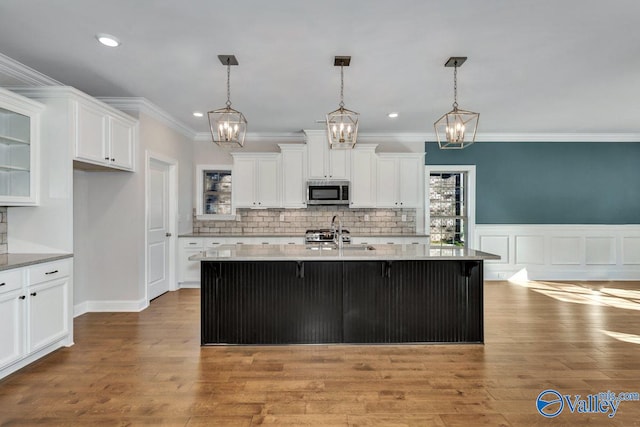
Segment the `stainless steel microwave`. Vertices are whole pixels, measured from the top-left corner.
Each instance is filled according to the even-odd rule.
[[[348,205],[350,198],[349,190],[349,181],[327,180],[309,180],[307,183],[307,205]]]

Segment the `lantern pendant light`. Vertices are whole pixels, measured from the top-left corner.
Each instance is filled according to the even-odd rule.
[[[454,67],[454,97],[453,110],[444,115],[434,123],[435,132],[440,149],[462,149],[474,143],[476,134],[479,117],[479,113],[463,110],[458,108],[457,97],[457,68],[465,62],[468,57],[452,57],[445,63],[445,67]]]
[[[238,61],[234,55],[217,55],[222,64],[227,66],[227,96],[226,107],[208,112],[208,117],[213,140],[218,145],[226,148],[243,147],[247,126],[247,121],[244,115],[231,107],[230,94],[230,67],[233,65],[238,65]]]
[[[334,66],[340,66],[341,74],[340,101],[338,109],[326,115],[327,131],[329,143],[331,149],[348,149],[353,148],[357,141],[358,123],[359,113],[349,110],[344,107],[343,95],[344,87],[344,78],[343,67],[350,65],[351,56],[336,56],[334,59]]]

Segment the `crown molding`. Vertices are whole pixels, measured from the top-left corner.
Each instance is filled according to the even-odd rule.
[[[475,142],[640,142],[640,133],[564,133],[560,132],[556,133],[537,133],[494,133],[478,134]],[[428,141],[437,141],[434,134]]]
[[[21,82],[20,84],[4,86],[6,88],[29,86],[62,86],[63,84],[7,56],[0,53],[0,74],[3,74]]]
[[[199,134],[185,124],[178,120],[162,109],[145,98],[139,97],[96,97],[101,101],[115,108],[128,113],[141,113],[151,117],[190,139],[195,140]]]

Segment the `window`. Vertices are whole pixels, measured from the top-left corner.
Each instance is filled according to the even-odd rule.
[[[230,165],[198,165],[196,168],[196,181],[197,201],[196,214],[199,219],[231,219],[235,217],[235,210],[232,203],[232,169]]]
[[[475,208],[475,166],[443,166],[439,167],[428,166],[426,172],[426,204],[425,215],[429,230],[431,246],[470,246],[475,218],[474,212]]]

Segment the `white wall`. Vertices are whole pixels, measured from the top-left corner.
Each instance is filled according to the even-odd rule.
[[[178,207],[179,217],[177,233],[190,232],[192,227],[193,142],[189,139],[148,116],[139,114],[139,143],[135,154],[136,172],[76,172],[73,179],[78,191],[74,193],[76,215],[81,219],[75,222],[74,239],[77,249],[89,252],[78,256],[75,271],[79,297],[75,301],[77,314],[86,311],[134,311],[146,308],[145,275],[145,183],[146,150],[175,159],[178,163]]]

